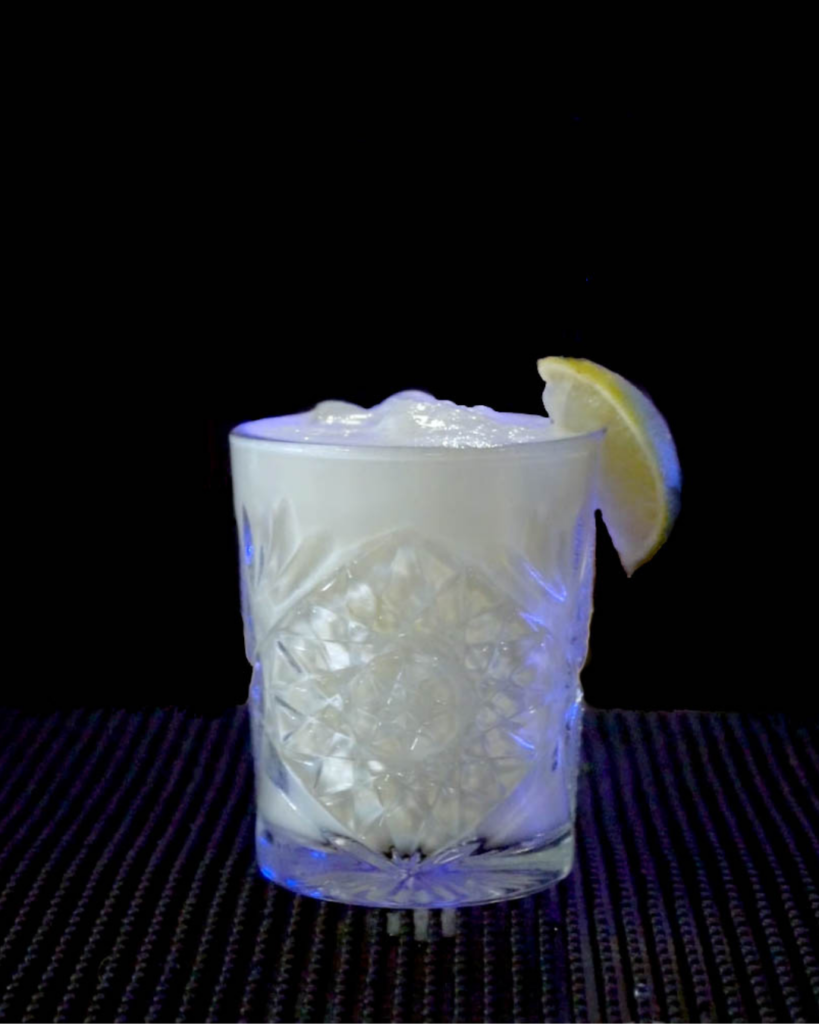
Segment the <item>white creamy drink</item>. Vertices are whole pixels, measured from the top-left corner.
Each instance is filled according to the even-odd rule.
[[[324,402],[311,412],[242,424],[230,435],[235,507],[240,531],[243,599],[248,657],[254,667],[251,702],[257,775],[259,860],[269,877],[311,895],[385,906],[438,906],[477,902],[530,892],[565,874],[571,864],[571,837],[580,717],[578,676],[586,654],[594,557],[594,489],[600,434],[569,435],[542,417],[463,407],[417,392],[403,392],[368,410],[342,402]]]

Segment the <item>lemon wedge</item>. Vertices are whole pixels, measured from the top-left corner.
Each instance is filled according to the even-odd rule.
[[[586,359],[547,357],[538,361],[538,372],[546,383],[543,400],[548,415],[559,427],[575,433],[584,433],[606,428],[606,434],[602,444],[598,504],[613,542],[628,576],[651,558],[667,538],[678,512],[681,483],[681,470],[674,442],[666,421],[650,399],[634,385],[618,374]]]

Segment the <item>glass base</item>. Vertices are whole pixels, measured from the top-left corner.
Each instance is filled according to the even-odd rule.
[[[555,884],[567,876],[573,864],[574,838],[571,827],[556,836],[538,838],[501,849],[485,849],[480,841],[467,842],[428,859],[419,853],[408,857],[381,854],[343,837],[330,837],[321,846],[268,825],[259,814],[257,818],[257,856],[260,870],[267,878],[295,892],[312,897],[349,904],[394,909],[428,909],[483,904],[523,897]]]

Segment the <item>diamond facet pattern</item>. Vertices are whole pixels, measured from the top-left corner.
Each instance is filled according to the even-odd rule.
[[[319,584],[286,613],[258,650],[264,683],[264,732],[297,785],[337,823],[340,831],[373,850],[430,854],[477,834],[478,826],[529,778],[557,769],[557,747],[565,731],[566,712],[576,698],[576,665],[567,664],[566,643],[554,633],[567,630],[565,608],[553,597],[535,611],[524,607],[478,568],[461,563],[439,547],[413,533],[404,531],[377,540]],[[555,604],[554,622],[542,609]]]

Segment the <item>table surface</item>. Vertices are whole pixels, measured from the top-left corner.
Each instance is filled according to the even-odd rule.
[[[446,1021],[819,1020],[819,722],[800,718],[687,712],[657,713],[587,711],[578,810],[578,855],[568,880],[537,897],[456,912],[454,937],[442,935],[440,913],[431,912],[427,941],[416,941],[410,912],[395,915],[301,898],[266,882],[254,868],[252,771],[245,708],[215,718],[184,711],[65,710],[37,715],[10,710],[0,715],[0,1020]]]

